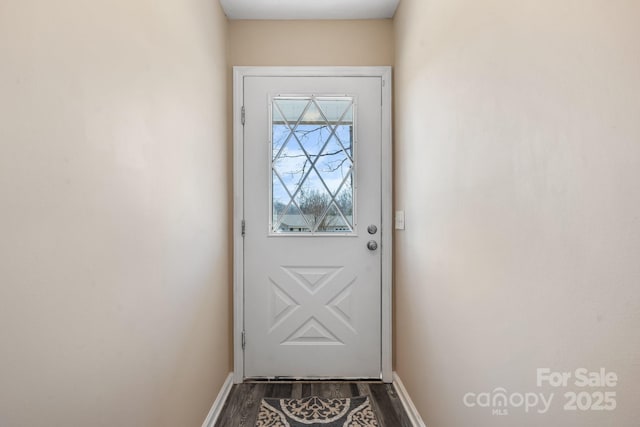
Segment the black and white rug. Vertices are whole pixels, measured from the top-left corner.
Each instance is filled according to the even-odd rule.
[[[299,399],[286,399],[266,398],[262,400],[255,427],[308,427],[312,426],[333,427],[375,427],[379,426],[369,400],[367,396],[348,398],[330,398],[310,397]]]

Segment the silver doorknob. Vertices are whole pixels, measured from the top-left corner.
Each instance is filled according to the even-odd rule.
[[[377,228],[376,225],[372,224],[367,227],[367,229],[368,233],[372,235],[376,233],[377,232]]]
[[[372,240],[367,243],[367,248],[372,251],[375,251],[378,247],[378,245],[376,241]]]

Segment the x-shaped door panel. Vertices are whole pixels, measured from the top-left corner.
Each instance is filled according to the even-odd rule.
[[[343,345],[345,336],[357,334],[352,311],[352,293],[357,280],[354,274],[349,275],[346,268],[341,266],[281,266],[269,279],[270,288],[269,332],[274,338],[272,342],[282,345]]]

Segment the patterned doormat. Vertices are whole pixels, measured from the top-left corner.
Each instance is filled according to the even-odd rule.
[[[308,427],[312,426],[333,427],[375,427],[379,426],[369,400],[367,396],[348,398],[331,398],[309,397],[301,399],[284,399],[266,398],[262,400],[255,427]]]

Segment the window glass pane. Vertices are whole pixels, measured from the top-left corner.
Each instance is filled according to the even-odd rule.
[[[272,146],[272,192],[271,203],[272,233],[353,233],[353,172],[355,167],[353,152],[353,99],[349,97],[311,97],[277,97],[273,99],[272,106],[271,142]]]

